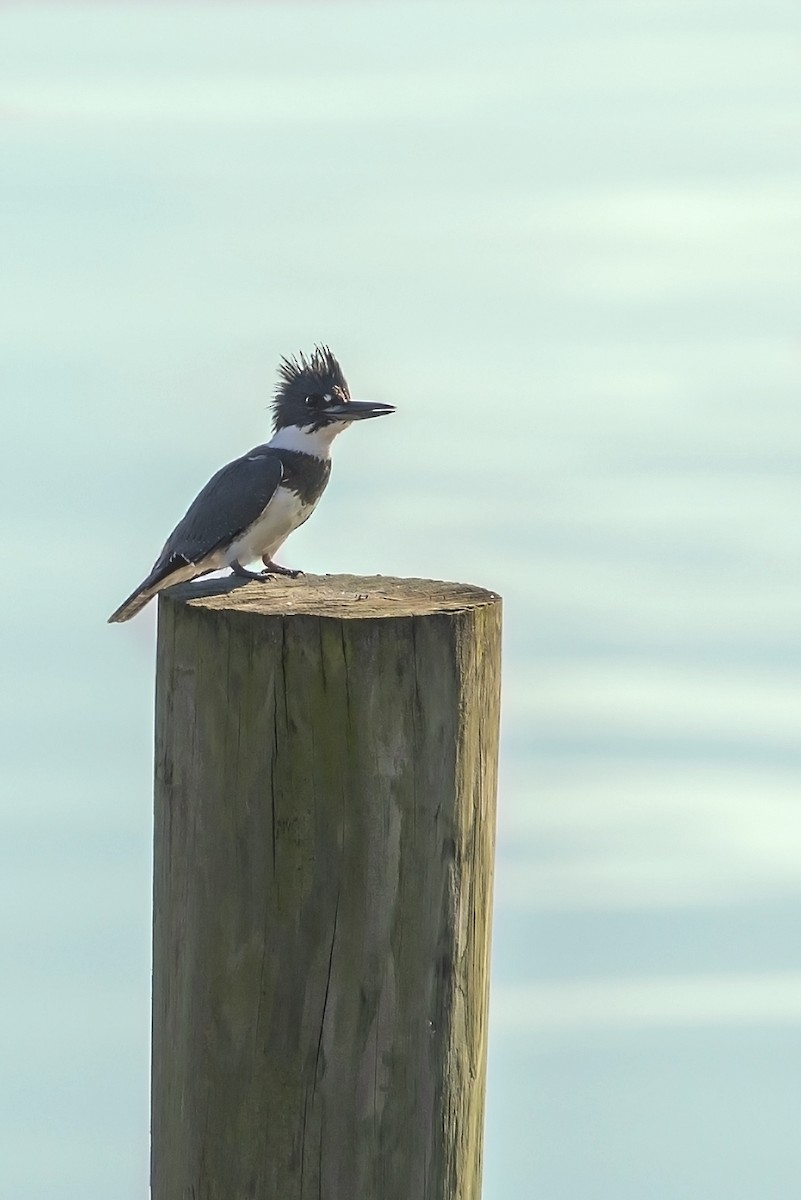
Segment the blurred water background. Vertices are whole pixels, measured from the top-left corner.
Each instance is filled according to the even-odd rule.
[[[801,1082],[801,688],[799,478],[801,451],[801,7],[788,0],[542,0],[524,3],[4,5],[0,11],[0,121],[3,458],[3,806],[0,830],[0,1194],[10,1200],[141,1200],[147,1189],[152,682],[155,613],[110,629],[104,618],[144,573],[188,501],[217,465],[264,438],[278,355],[330,341],[357,395],[398,404],[397,417],[349,433],[337,443],[332,484],[318,515],[286,546],[283,561],[315,570],[456,577],[496,588],[505,596],[505,698],[484,1200],[749,1200],[798,1194]]]

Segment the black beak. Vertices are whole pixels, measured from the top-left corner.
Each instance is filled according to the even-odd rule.
[[[333,404],[326,407],[325,411],[326,417],[346,421],[351,421],[372,418],[395,412],[395,408],[391,405],[366,401],[351,400],[346,402]]]

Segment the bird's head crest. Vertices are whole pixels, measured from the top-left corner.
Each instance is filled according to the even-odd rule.
[[[328,404],[347,402],[350,398],[349,389],[340,365],[327,345],[317,345],[309,356],[301,352],[294,356],[282,357],[278,371],[279,378],[273,405],[273,422],[275,430],[284,425],[316,422]]]

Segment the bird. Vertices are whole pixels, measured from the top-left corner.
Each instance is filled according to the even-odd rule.
[[[277,565],[272,559],[289,535],[311,516],[330,478],[333,439],[355,422],[395,412],[391,404],[353,400],[339,363],[327,345],[316,345],[310,355],[302,353],[280,359],[277,387],[272,405],[272,438],[219,469],[202,489],[168,538],[150,573],[108,619],[109,623],[125,622],[137,614],[153,596],[167,587],[228,567],[239,577],[269,581],[277,576],[298,577],[302,572]],[[264,568],[253,571],[246,565],[260,560]]]

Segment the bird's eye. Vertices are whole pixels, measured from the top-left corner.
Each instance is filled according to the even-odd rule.
[[[315,393],[306,397],[305,402],[306,406],[313,409],[321,406],[324,402],[324,398],[322,394]]]

